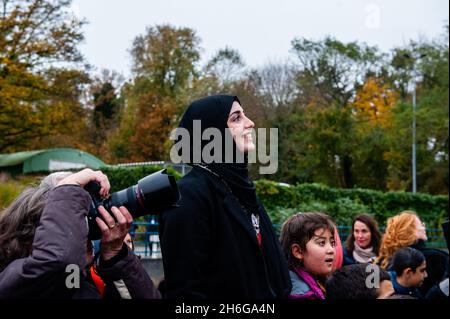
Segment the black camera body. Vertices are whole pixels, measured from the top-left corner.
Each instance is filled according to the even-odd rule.
[[[167,174],[167,170],[164,169],[147,176],[139,180],[137,184],[111,194],[108,199],[102,199],[99,193],[101,186],[96,182],[90,182],[85,186],[85,190],[88,191],[92,199],[91,205],[87,216],[89,229],[89,240],[101,239],[101,232],[96,222],[96,217],[101,217],[98,211],[98,206],[103,206],[110,213],[112,205],[118,207],[122,206],[126,207],[134,219],[146,215],[156,215],[169,208],[177,206],[181,196],[177,185],[174,176]]]

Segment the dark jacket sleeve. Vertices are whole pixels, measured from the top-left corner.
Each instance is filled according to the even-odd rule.
[[[140,299],[160,299],[161,297],[159,292],[155,287],[151,279],[143,267],[140,261],[134,253],[130,252],[125,244],[124,244],[120,253],[112,259],[107,261],[104,261],[100,258],[97,269],[100,276],[103,280],[105,284],[105,298]]]
[[[184,298],[195,299],[207,297],[206,284],[206,275],[208,262],[208,258],[210,254],[211,240],[209,215],[210,209],[207,198],[207,185],[197,185],[193,188],[190,184],[185,185],[181,184],[180,189],[182,196],[182,201],[180,207],[164,212],[161,216],[160,223],[160,237],[165,277],[166,291],[167,298]]]
[[[345,266],[355,264],[357,263],[353,257],[353,255],[349,254],[348,250],[344,247],[343,248],[343,266]]]
[[[81,187],[72,185],[63,185],[52,190],[48,198],[35,233],[31,255],[25,258],[17,259],[7,266],[0,274],[0,298],[29,297],[39,297],[51,287],[59,285],[61,280],[66,275],[66,267],[71,264],[77,265],[83,270],[86,262],[86,243],[88,231],[86,216],[90,203],[90,196]]]

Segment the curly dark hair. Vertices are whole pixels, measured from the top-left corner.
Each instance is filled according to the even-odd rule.
[[[378,299],[380,292],[379,288],[367,286],[367,280],[369,277],[377,274],[379,283],[385,280],[391,280],[388,272],[379,266],[372,264],[361,264],[347,265],[333,272],[333,274],[327,279],[326,284],[327,299]]]
[[[26,257],[31,254],[33,239],[40,220],[41,215],[45,206],[47,195],[53,186],[42,184],[39,186],[26,188],[13,202],[13,203],[0,214],[0,272],[14,260]]]

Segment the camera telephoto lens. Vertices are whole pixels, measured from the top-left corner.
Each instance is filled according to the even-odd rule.
[[[146,215],[155,215],[161,212],[177,205],[181,197],[175,178],[171,175],[167,174],[167,170],[165,169],[149,175],[139,180],[137,184],[114,193],[107,199],[102,199],[99,194],[100,186],[97,182],[92,182],[86,185],[85,188],[91,196],[92,200],[88,215],[89,233],[89,239],[94,240],[101,238],[101,232],[95,220],[96,216],[101,217],[98,211],[98,206],[104,206],[109,212],[112,206],[118,207],[122,206],[126,207],[134,219]]]

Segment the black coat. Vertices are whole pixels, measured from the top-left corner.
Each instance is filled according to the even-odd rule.
[[[447,277],[448,275],[449,254],[445,251],[437,249],[431,248],[426,248],[424,241],[420,241],[416,244],[410,247],[420,250],[424,255],[426,259],[427,264],[426,269],[428,276],[424,281],[423,285],[419,289],[421,293],[425,296],[431,287],[435,285],[440,283],[444,278],[447,270]]]
[[[195,167],[179,183],[182,200],[180,207],[172,209],[162,214],[160,222],[160,235],[167,294],[167,298],[282,298],[290,292],[291,287],[287,265],[271,222],[261,204],[259,210],[262,241],[262,248],[259,247],[252,224],[236,198],[219,178],[201,168]]]

